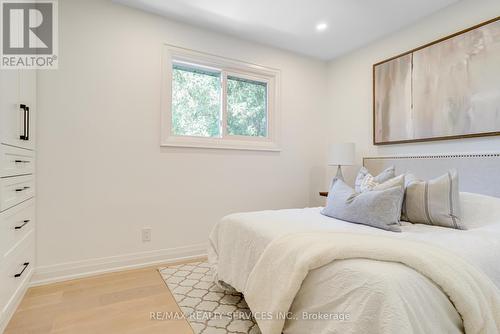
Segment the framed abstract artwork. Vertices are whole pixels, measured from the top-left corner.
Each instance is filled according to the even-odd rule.
[[[500,135],[500,17],[491,20],[373,65],[373,140],[375,145],[379,145],[485,136]]]

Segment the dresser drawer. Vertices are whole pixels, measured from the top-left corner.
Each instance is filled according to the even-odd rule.
[[[3,262],[3,258],[8,256],[13,251],[14,247],[22,241],[35,227],[35,199],[31,199],[1,213],[0,214],[0,262]]]
[[[5,145],[0,145],[0,177],[16,176],[30,174],[34,173],[34,164],[35,160],[33,151],[27,150]]]
[[[34,184],[34,176],[31,175],[27,176],[23,176],[3,178],[0,179],[0,212],[5,210],[18,204],[30,198],[34,197],[35,193]]]
[[[23,292],[29,279],[33,272],[35,263],[35,238],[34,231],[31,231],[26,237],[0,265],[0,307],[4,312],[16,298],[19,294]]]

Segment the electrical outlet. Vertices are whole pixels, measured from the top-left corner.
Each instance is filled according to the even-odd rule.
[[[143,228],[142,231],[142,242],[150,242],[151,240],[151,235],[152,229],[150,228]]]

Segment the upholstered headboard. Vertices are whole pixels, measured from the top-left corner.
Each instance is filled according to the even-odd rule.
[[[373,174],[379,173],[384,169],[390,166],[394,165],[398,174],[406,172],[410,172],[423,179],[429,179],[443,174],[448,170],[452,168],[457,169],[459,176],[460,190],[493,196],[500,197],[500,153],[479,153],[477,154],[421,155],[407,156],[367,157],[363,158],[363,165]]]

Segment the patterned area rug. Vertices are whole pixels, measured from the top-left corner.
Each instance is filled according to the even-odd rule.
[[[177,319],[184,318],[188,320],[195,334],[260,334],[260,331],[242,295],[236,292],[224,291],[213,282],[211,270],[207,262],[195,262],[191,263],[159,268],[159,271],[182,311]]]

